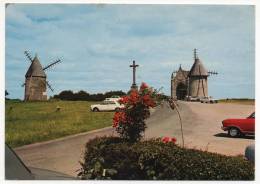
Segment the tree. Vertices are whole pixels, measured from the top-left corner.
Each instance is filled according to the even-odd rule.
[[[5,96],[8,96],[9,94],[7,90],[5,90]]]

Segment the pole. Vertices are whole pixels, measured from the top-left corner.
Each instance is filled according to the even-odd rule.
[[[178,114],[180,122],[181,129],[182,141],[182,146],[184,149],[184,140],[183,129],[181,116],[178,108],[176,103],[175,103],[173,99],[169,100],[171,99],[168,100],[171,108],[173,111],[176,107],[176,110]]]

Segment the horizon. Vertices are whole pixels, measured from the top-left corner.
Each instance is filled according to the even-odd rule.
[[[178,70],[180,63],[184,70],[190,70],[193,63],[193,49],[198,48],[198,55],[206,69],[210,71],[217,71],[218,75],[208,76],[209,95],[218,98],[246,98],[255,99],[255,43],[254,6],[248,5],[111,5],[101,5],[89,4],[79,5],[22,4],[11,4],[6,9],[6,89],[9,93],[8,98],[14,98],[23,99],[24,93],[24,88],[20,87],[24,82],[26,72],[30,65],[23,52],[28,49],[33,57],[37,53],[43,67],[59,58],[63,61],[46,72],[47,77],[55,91],[48,90],[48,98],[65,90],[78,91],[83,90],[91,94],[120,90],[127,92],[132,84],[132,70],[129,66],[134,59],[139,66],[137,70],[137,83],[139,87],[142,81],[157,89],[163,87],[164,95],[170,95],[170,84],[172,71]]]

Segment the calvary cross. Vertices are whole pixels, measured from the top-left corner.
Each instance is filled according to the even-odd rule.
[[[133,89],[137,89],[136,80],[135,76],[136,72],[136,67],[140,66],[138,65],[136,65],[135,62],[134,60],[132,65],[129,66],[133,68],[133,82],[131,88]]]

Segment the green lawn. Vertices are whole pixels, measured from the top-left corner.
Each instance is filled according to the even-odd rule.
[[[90,105],[97,102],[75,101],[61,101],[39,102],[20,102],[6,101],[5,124],[5,135],[6,141],[11,147],[15,147],[37,142],[49,140],[65,136],[88,131],[105,127],[112,125],[113,112],[101,112],[95,113],[90,111]],[[58,105],[60,107],[60,111],[56,111]]]

